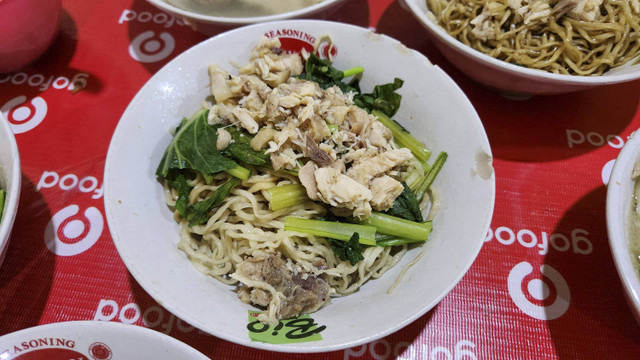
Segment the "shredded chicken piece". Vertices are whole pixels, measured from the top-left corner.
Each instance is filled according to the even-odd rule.
[[[277,131],[271,128],[262,128],[253,138],[250,143],[251,148],[256,151],[260,151],[267,145],[269,141],[272,141],[274,137],[277,133]]]
[[[484,41],[491,39],[495,39],[496,35],[495,30],[492,19],[491,14],[485,7],[480,14],[470,21],[470,23],[472,26],[471,33],[478,38]]]
[[[289,54],[273,49],[280,49],[281,44],[278,38],[270,38],[262,37],[258,44],[253,50],[250,57],[250,63],[238,69],[240,74],[250,74],[259,76],[262,79],[270,86],[275,87],[285,82],[292,75],[299,75],[303,70],[302,59],[296,54]]]
[[[217,150],[222,150],[226,149],[231,142],[232,138],[229,132],[223,128],[219,128],[217,131],[217,139],[216,146]]]
[[[406,148],[400,148],[387,151],[372,157],[363,159],[356,162],[347,171],[347,175],[361,184],[368,184],[371,179],[385,173],[395,167],[402,165],[412,158],[412,155],[410,150]]]
[[[547,24],[552,16],[556,21],[563,16],[568,16],[578,20],[589,21],[595,21],[600,15],[600,7],[603,3],[603,0],[561,0],[557,2],[551,8],[550,1],[546,0],[507,0],[507,4],[514,17],[514,23],[529,26],[535,26],[538,24]],[[497,38],[499,31],[495,26],[503,15],[503,11],[493,11],[501,5],[495,2],[487,1],[483,7],[482,12],[470,21],[471,27],[471,33],[477,38],[483,41],[492,40]],[[637,0],[631,0],[631,5],[640,8],[640,2]]]
[[[600,7],[603,3],[603,0],[578,0],[575,7],[568,11],[567,15],[580,20],[589,21],[593,21],[597,18],[600,13]]]
[[[257,134],[259,127],[259,125],[251,115],[247,109],[239,107],[237,107],[232,110],[232,113],[239,122],[241,126],[247,130],[251,134]]]
[[[372,199],[371,204],[373,209],[379,211],[385,210],[393,206],[395,199],[404,191],[404,186],[398,181],[387,175],[384,175],[371,180],[371,185]]]
[[[310,199],[315,201],[320,200],[318,193],[317,184],[315,178],[315,173],[318,167],[313,161],[308,161],[305,165],[301,167],[298,173],[298,176],[301,183],[305,188],[307,195]]]
[[[329,167],[317,169],[314,173],[319,196],[321,200],[335,207],[341,207],[353,210],[353,217],[366,218],[371,215],[371,207],[370,202],[372,198],[372,193],[368,188],[348,176],[333,168]]]

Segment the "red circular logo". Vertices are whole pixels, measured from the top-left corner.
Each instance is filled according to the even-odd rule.
[[[92,357],[97,360],[108,360],[112,358],[112,353],[110,348],[105,344],[100,342],[92,343],[89,347],[89,352]]]

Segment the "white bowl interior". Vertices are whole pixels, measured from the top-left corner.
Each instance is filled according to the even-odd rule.
[[[640,278],[633,265],[630,249],[630,214],[632,207],[632,200],[634,184],[631,176],[635,162],[640,160],[640,134],[636,131],[627,142],[619,154],[614,164],[607,189],[606,212],[607,227],[610,246],[618,273],[622,282],[628,301],[636,319],[640,322]]]
[[[0,112],[0,188],[6,189],[6,197],[3,212],[2,219],[0,219],[0,264],[2,263],[11,232],[14,223],[18,208],[21,185],[21,169],[19,153],[15,137],[6,118]]]
[[[425,0],[402,0],[414,15],[424,26],[429,34],[434,38],[446,57],[463,71],[473,78],[481,77],[480,71],[487,71],[476,66],[461,66],[461,61],[455,57],[465,57],[511,79],[510,81],[525,82],[512,84],[502,83],[504,87],[511,87],[519,89],[526,88],[528,81],[532,93],[538,92],[543,93],[553,93],[553,90],[560,91],[564,89],[575,90],[596,86],[619,83],[640,78],[640,66],[625,66],[607,71],[601,76],[576,76],[550,73],[545,71],[518,66],[492,57],[474,49],[462,43],[449,34],[431,18],[427,14],[429,10]]]
[[[192,21],[210,24],[227,25],[232,26],[274,21],[304,17],[324,11],[345,0],[325,0],[319,3],[292,11],[278,14],[248,17],[230,17],[206,15],[185,10],[175,6],[162,0],[146,0],[155,6],[168,12],[172,13],[180,18],[186,18]]]
[[[337,350],[375,340],[407,325],[435,306],[459,281],[471,265],[480,250],[492,216],[495,194],[495,179],[491,162],[491,152],[484,128],[470,102],[450,78],[420,54],[392,39],[355,26],[324,21],[294,20],[283,22],[247,26],[210,39],[181,54],[152,77],[131,102],[120,121],[111,142],[105,168],[105,202],[106,214],[114,242],[125,264],[142,287],[163,306],[195,327],[227,340],[252,347],[288,352],[316,352]],[[300,30],[317,37],[327,33],[332,35],[338,50],[334,65],[344,69],[358,65],[365,68],[362,90],[371,91],[374,85],[393,81],[394,76],[404,79],[402,106],[395,118],[432,149],[435,154],[444,149],[450,157],[435,182],[443,205],[435,221],[435,230],[424,246],[408,253],[401,262],[381,278],[367,283],[355,294],[333,300],[331,304],[312,315],[316,322],[327,327],[322,333],[323,341],[298,344],[278,345],[250,342],[246,329],[249,306],[240,303],[232,288],[199,273],[177,248],[178,227],[164,201],[161,187],[153,173],[171,137],[170,132],[182,117],[194,113],[209,93],[207,67],[216,62],[232,72],[229,62],[246,63],[250,51],[263,33],[284,27]],[[392,294],[385,293],[406,264],[415,258],[422,248],[427,254],[412,267]],[[460,219],[465,219],[465,225],[460,227]]]

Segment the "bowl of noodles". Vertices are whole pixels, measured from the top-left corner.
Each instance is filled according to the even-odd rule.
[[[160,304],[192,326],[229,341],[260,349],[302,353],[332,351],[367,343],[401,329],[434,307],[461,280],[480,250],[493,213],[495,189],[491,150],[482,124],[468,99],[448,76],[419,53],[386,36],[356,26],[319,20],[293,20],[245,26],[212,38],[186,51],[155,74],[128,105],[112,138],[105,167],[105,208],[110,230],[120,256],[136,281]],[[276,35],[279,29],[291,29],[291,33]]]
[[[632,81],[640,78],[640,2],[611,0],[500,0],[485,2],[465,0],[404,0],[404,4],[425,28],[429,38],[451,63],[477,82],[506,93],[525,94],[558,94],[587,89],[592,87]]]
[[[640,138],[636,130],[629,138],[616,159],[609,179],[606,203],[606,216],[609,244],[618,273],[630,308],[637,322],[640,323],[640,207],[639,202],[640,194]]]
[[[4,259],[11,232],[17,213],[21,187],[21,169],[20,158],[16,140],[12,131],[9,123],[1,112],[0,114],[0,265]]]
[[[345,0],[273,0],[269,1],[251,0],[146,0],[159,9],[172,14],[195,30],[207,34],[218,34],[222,29],[257,23],[297,18],[322,17],[327,15],[334,11]]]

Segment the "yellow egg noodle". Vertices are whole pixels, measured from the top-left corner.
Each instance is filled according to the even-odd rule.
[[[430,11],[429,15],[453,37],[481,52],[507,62],[553,73],[588,76],[600,75],[609,69],[626,64],[640,55],[640,0],[433,0],[426,0]]]
[[[298,231],[285,230],[288,218],[322,219],[335,215],[365,221],[387,211],[406,188],[402,184],[423,184],[429,171],[411,151],[396,144],[392,131],[370,114],[354,105],[353,93],[344,93],[336,86],[321,88],[317,83],[293,77],[303,72],[303,59],[311,55],[288,54],[280,49],[280,40],[262,38],[251,54],[250,62],[238,69],[239,75],[232,75],[214,63],[209,69],[213,101],[203,103],[208,125],[218,126],[216,144],[217,150],[224,151],[240,138],[232,141],[229,132],[239,128],[249,138],[253,150],[265,150],[271,162],[265,165],[244,165],[252,174],[241,181],[207,215],[206,221],[196,225],[179,210],[180,188],[168,179],[163,180],[165,199],[181,229],[179,247],[198,270],[226,284],[236,286],[241,301],[264,309],[257,319],[273,325],[281,319],[315,311],[329,303],[331,298],[352,294],[369,280],[378,278],[399,262],[409,249],[422,245],[427,235],[419,241],[378,247],[375,242],[362,247],[362,259],[356,263],[340,258],[326,237]],[[220,172],[209,178],[196,171],[189,171],[186,180],[189,206],[209,200],[234,177],[227,172]],[[421,213],[427,215],[417,226],[430,225],[440,205],[434,188],[428,187],[417,204]],[[288,185],[301,190],[303,199],[289,206],[273,209],[273,189],[281,189]],[[407,265],[388,292],[393,290],[411,264]]]

